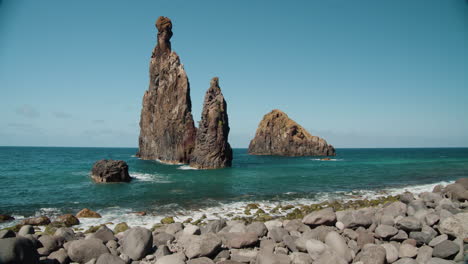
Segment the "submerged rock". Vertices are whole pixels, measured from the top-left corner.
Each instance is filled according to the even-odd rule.
[[[257,129],[255,137],[250,143],[248,150],[249,154],[258,155],[302,156],[335,156],[335,149],[323,139],[316,136],[313,136],[301,126],[291,119],[282,111],[275,109],[264,116]]]
[[[146,160],[158,160],[168,163],[189,163],[191,154],[194,148],[195,143],[196,131],[191,111],[190,87],[186,73],[183,66],[180,62],[179,56],[175,52],[171,51],[172,23],[170,19],[165,17],[159,17],[156,22],[156,26],[158,30],[157,40],[157,44],[153,51],[150,63],[150,80],[149,87],[144,96],[141,114],[140,125],[139,148],[137,156]]]
[[[228,143],[229,125],[227,111],[227,105],[223,95],[219,86],[219,81],[217,77],[215,77],[211,80],[210,87],[206,93],[203,107],[202,116],[197,133],[195,148],[191,158],[190,166],[202,169],[213,169],[226,167],[230,167],[232,163],[232,150],[230,144]]]
[[[121,160],[101,160],[96,162],[93,166],[92,171],[92,176],[93,180],[100,183],[115,182],[130,182],[131,178],[128,172],[128,166],[126,162]]]

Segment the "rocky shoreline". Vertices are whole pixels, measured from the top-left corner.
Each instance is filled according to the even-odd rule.
[[[85,209],[75,215],[69,214],[60,216],[52,220],[45,216],[23,220],[21,224],[0,231],[0,263],[110,263],[171,264],[186,263],[193,264],[216,263],[228,264],[249,263],[289,263],[294,264],[321,263],[434,263],[465,263],[468,246],[468,177],[446,186],[436,186],[433,191],[416,194],[406,192],[400,195],[383,197],[373,200],[359,200],[324,202],[319,204],[285,205],[265,210],[253,203],[246,206],[242,215],[233,215],[228,219],[213,220],[202,217],[195,219],[188,218],[183,222],[175,222],[174,217],[166,217],[150,229],[119,223],[112,229],[105,225],[95,226],[85,230],[73,227],[86,217],[101,217],[98,213]],[[4,214],[0,219],[11,220]],[[278,211],[287,213],[277,216]]]

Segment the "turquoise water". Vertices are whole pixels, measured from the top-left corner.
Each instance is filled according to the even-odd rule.
[[[376,194],[383,190],[392,191],[449,181],[468,176],[468,148],[402,149],[338,149],[336,159],[327,162],[313,157],[304,157],[296,158],[248,155],[246,149],[234,149],[234,159],[232,168],[218,170],[190,170],[188,166],[176,165],[164,165],[157,162],[140,160],[134,156],[137,150],[133,148],[57,148],[35,147],[0,147],[0,213],[12,214],[25,217],[40,214],[75,213],[85,207],[105,213],[116,214],[133,211],[146,211],[159,216],[179,211],[195,211],[218,206],[225,207],[229,204],[256,201],[270,203],[300,200],[312,201],[347,194]],[[129,184],[94,184],[88,175],[94,162],[100,159],[123,159],[129,164],[130,174],[137,178]]]

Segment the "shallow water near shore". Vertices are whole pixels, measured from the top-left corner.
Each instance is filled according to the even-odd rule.
[[[233,168],[217,170],[194,170],[186,165],[166,165],[153,161],[144,161],[135,157],[136,148],[58,148],[36,147],[0,147],[0,213],[13,215],[19,219],[35,215],[45,215],[52,216],[67,213],[75,213],[86,207],[102,213],[103,219],[83,219],[83,227],[99,223],[127,221],[131,225],[150,226],[165,216],[174,215],[179,221],[189,217],[196,218],[205,214],[209,217],[224,216],[230,213],[242,213],[244,204],[257,201],[263,208],[273,207],[278,204],[305,204],[335,199],[352,199],[367,198],[400,193],[406,190],[415,192],[430,191],[434,185],[441,183],[446,184],[458,178],[468,176],[468,148],[374,149],[337,149],[338,155],[327,161],[317,157],[281,157],[248,155],[246,149],[234,149]],[[134,180],[128,184],[96,184],[92,182],[89,173],[94,162],[100,159],[121,159],[127,162]],[[139,211],[145,211],[149,214],[144,217],[130,214]],[[12,222],[0,224],[0,227],[12,225]]]

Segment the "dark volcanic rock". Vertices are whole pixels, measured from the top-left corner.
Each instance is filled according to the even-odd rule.
[[[276,109],[264,116],[257,129],[255,137],[250,143],[248,150],[249,154],[258,155],[302,156],[335,156],[335,149],[323,139],[315,136],[313,136],[297,123],[289,118],[285,113]]]
[[[129,182],[131,179],[128,172],[128,166],[125,161],[117,160],[101,160],[96,162],[93,166],[92,171],[92,178],[97,182],[103,183],[112,182]]]
[[[189,163],[191,154],[195,144],[196,130],[192,116],[191,109],[190,88],[188,79],[183,66],[180,62],[179,56],[175,52],[171,51],[172,24],[170,19],[165,17],[159,17],[156,23],[158,31],[157,37],[158,41],[151,58],[150,65],[150,82],[149,87],[143,98],[143,102],[140,123],[139,149],[137,156],[143,159],[150,160],[159,160],[166,163]]]
[[[210,87],[206,93],[203,107],[202,116],[197,133],[195,149],[191,158],[190,166],[202,169],[213,169],[217,168],[230,167],[232,163],[232,150],[228,141],[229,127],[227,111],[227,105],[219,86],[219,81],[217,77],[215,77],[211,80]]]

